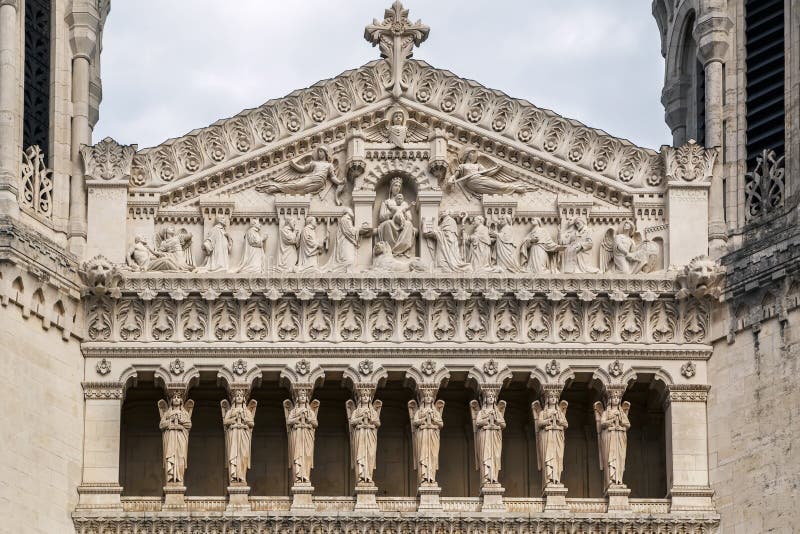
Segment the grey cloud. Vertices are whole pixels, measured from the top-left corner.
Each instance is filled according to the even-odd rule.
[[[102,62],[104,97],[95,139],[109,135],[123,142],[150,146],[283,95],[376,58],[378,52],[362,39],[364,24],[381,16],[391,0],[307,0],[292,2],[269,0],[114,0],[106,29]],[[414,19],[420,18],[432,28],[430,38],[415,54],[433,65],[471,79],[644,146],[656,148],[670,140],[659,98],[664,73],[656,26],[650,13],[650,3],[643,0],[505,0],[483,1],[446,0],[405,2]]]

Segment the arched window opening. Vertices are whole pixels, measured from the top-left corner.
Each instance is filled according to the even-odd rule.
[[[341,374],[327,373],[323,387],[316,388],[312,398],[320,401],[318,418],[319,424],[315,436],[314,459],[314,467],[311,473],[311,483],[315,489],[314,494],[320,496],[333,496],[352,495],[354,491],[354,482],[351,466],[348,426],[345,404],[351,397],[349,390],[342,385]]]
[[[537,468],[536,445],[531,408],[531,404],[536,398],[533,391],[527,387],[526,382],[514,382],[501,390],[499,398],[507,403],[505,414],[506,428],[503,434],[502,467],[500,474],[500,483],[505,489],[505,497],[540,497],[542,493],[541,474]]]
[[[565,433],[564,469],[561,480],[568,489],[568,498],[602,498],[604,493],[602,473],[600,469],[597,431],[593,406],[595,402],[600,400],[601,395],[597,390],[590,387],[591,375],[579,374],[567,386],[560,397],[568,402],[567,419],[569,426]]]
[[[162,496],[165,483],[162,465],[162,436],[159,427],[159,411],[157,405],[158,401],[164,398],[164,391],[151,380],[139,378],[135,387],[128,388],[122,407],[120,430],[120,449],[119,478],[123,491],[122,496]]]
[[[401,380],[389,380],[385,385],[377,390],[375,397],[382,400],[381,425],[378,431],[378,444],[374,479],[381,495],[390,496],[414,496],[417,492],[417,477],[413,462],[413,447],[408,409],[408,402],[415,398],[413,390],[404,386]]]
[[[640,375],[635,383],[630,384],[622,399],[631,403],[629,415],[631,426],[628,432],[628,445],[624,481],[631,491],[630,498],[663,498],[667,497],[665,415],[662,401],[665,394],[663,383],[654,380],[653,375]]]
[[[442,497],[463,497],[479,495],[480,481],[475,466],[474,442],[469,403],[474,397],[473,392],[466,387],[463,376],[459,377],[454,373],[446,388],[440,389],[438,397],[446,402],[443,412],[444,427],[441,432],[438,480],[442,490]]]
[[[211,374],[207,376],[201,376],[199,384],[189,390],[187,397],[195,402],[192,418],[192,426],[189,436],[187,467],[185,476],[186,496],[226,496],[227,479],[226,464],[225,439],[220,402],[228,396],[223,386],[217,384],[215,375]]]
[[[288,440],[283,405],[283,401],[291,398],[290,391],[279,386],[276,376],[275,380],[263,381],[259,387],[252,389],[251,398],[257,401],[251,448],[251,468],[248,472],[248,483],[251,488],[251,495],[268,496],[288,496],[290,487],[292,483],[288,457]]]

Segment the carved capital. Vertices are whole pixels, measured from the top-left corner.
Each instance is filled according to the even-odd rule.
[[[310,362],[304,359],[297,361],[294,366],[288,366],[282,370],[280,376],[281,382],[288,385],[293,395],[296,396],[301,390],[305,392],[309,398],[312,395],[314,388],[323,383],[325,376],[323,369],[319,366],[312,368]]]
[[[0,7],[5,6],[9,6],[15,9],[19,9],[19,0],[0,0]]]
[[[698,21],[693,31],[694,38],[698,45],[697,50],[698,57],[704,65],[715,61],[720,62],[724,61],[730,45],[731,34],[730,31],[734,26],[733,22],[724,12],[715,9],[701,16]]]
[[[124,393],[124,384],[121,382],[81,382],[84,394],[84,399],[89,400],[122,400]]]
[[[368,390],[372,396],[377,388],[385,382],[388,377],[386,369],[366,358],[354,366],[350,366],[344,371],[343,376],[345,382],[357,398],[360,391]]]
[[[133,156],[137,149],[137,145],[121,145],[111,138],[107,137],[93,146],[82,145],[80,150],[84,163],[86,179],[110,182],[118,182],[127,185],[130,179]]]
[[[450,376],[450,372],[447,368],[438,366],[436,362],[432,360],[426,360],[418,367],[411,367],[406,372],[406,381],[413,385],[419,395],[424,391],[433,391],[434,398],[439,388],[445,386],[449,380]]]
[[[512,378],[512,372],[508,366],[493,359],[491,359],[478,366],[474,367],[468,371],[467,380],[469,384],[478,394],[482,396],[489,392],[493,392],[496,396],[505,384]]]
[[[675,148],[667,146],[662,148],[662,154],[666,170],[666,175],[669,182],[686,183],[686,182],[701,183],[711,181],[714,165],[719,151],[715,148],[707,149],[690,139],[685,145]]]

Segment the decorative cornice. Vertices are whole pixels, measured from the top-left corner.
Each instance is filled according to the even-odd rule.
[[[84,393],[84,398],[87,400],[122,400],[124,392],[124,384],[120,382],[83,382],[81,383]]]
[[[708,398],[708,393],[710,389],[711,385],[696,384],[674,384],[669,386],[669,402],[707,402]]]

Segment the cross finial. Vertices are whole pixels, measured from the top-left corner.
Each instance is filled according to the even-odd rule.
[[[364,35],[366,40],[379,47],[382,57],[388,59],[392,69],[392,79],[389,83],[392,87],[392,93],[397,99],[402,92],[401,82],[403,65],[406,59],[412,57],[414,46],[418,46],[427,39],[431,29],[420,21],[413,23],[408,18],[409,10],[405,9],[400,1],[396,0],[389,9],[385,9],[384,20],[380,21],[374,19],[372,24],[366,26]]]

